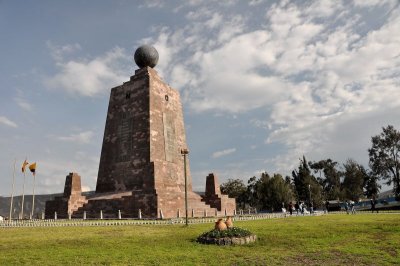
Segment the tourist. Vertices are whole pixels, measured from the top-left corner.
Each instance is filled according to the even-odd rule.
[[[370,202],[371,204],[371,208],[372,214],[375,210],[378,214],[378,210],[376,208],[377,200],[374,198],[376,197],[372,198]]]
[[[291,215],[292,215],[293,209],[293,205],[291,201],[290,201],[288,206],[290,214]]]
[[[299,215],[299,203],[300,202],[296,201],[295,206],[296,214]]]
[[[372,214],[374,212],[375,208],[375,203],[374,199],[371,199],[370,201]]]
[[[325,213],[328,213],[329,206],[329,202],[330,201],[326,200],[325,205]]]
[[[350,203],[351,213],[354,214],[356,213],[355,206],[355,202],[354,201],[350,201]]]
[[[347,214],[349,214],[349,204],[347,200],[345,202],[345,209]]]
[[[301,202],[299,207],[302,215],[304,215],[305,207],[303,202]]]

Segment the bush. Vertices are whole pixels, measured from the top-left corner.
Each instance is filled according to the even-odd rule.
[[[220,231],[216,229],[214,229],[199,236],[199,238],[215,238],[234,237],[244,237],[252,235],[253,234],[249,231],[241,228],[235,227],[231,228],[229,228],[226,230]]]

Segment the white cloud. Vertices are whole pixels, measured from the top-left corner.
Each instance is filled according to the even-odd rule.
[[[125,64],[129,57],[122,48],[117,47],[103,55],[102,55],[90,60],[84,59],[64,61],[62,58],[56,58],[57,67],[59,68],[59,72],[52,77],[49,77],[44,80],[46,86],[52,88],[63,89],[74,94],[80,94],[86,96],[94,96],[108,91],[110,87],[113,87],[121,84],[129,76],[128,69]]]
[[[165,1],[163,0],[145,0],[143,4],[139,5],[139,8],[160,8],[164,7]]]
[[[392,6],[395,6],[399,2],[395,0],[354,0],[354,4],[355,6],[364,7],[368,7],[370,8],[374,6],[382,6],[388,4]]]
[[[373,10],[387,15],[373,21],[373,17],[379,17],[375,13],[365,14],[346,1],[313,1],[304,3],[283,1],[268,8],[264,21],[257,21],[257,26],[250,26],[251,16],[229,14],[229,18],[238,17],[230,21],[226,13],[216,11],[210,5],[196,7],[200,12],[188,11],[188,24],[185,28],[174,31],[170,29],[157,39],[168,48],[168,63],[162,66],[162,71],[175,87],[183,89],[183,98],[192,109],[198,112],[213,110],[219,112],[248,112],[258,108],[268,109],[265,120],[252,120],[255,126],[264,127],[270,132],[265,142],[283,144],[286,151],[267,161],[269,165],[286,171],[298,163],[298,158],[305,154],[324,156],[328,154],[345,156],[338,144],[341,140],[340,135],[351,123],[356,124],[369,118],[374,119],[370,124],[383,126],[391,121],[383,117],[391,117],[393,122],[400,121],[389,114],[400,109],[400,91],[399,87],[400,59],[398,51],[400,44],[400,7],[394,7],[393,1],[381,4],[370,0],[368,6],[377,5],[385,11]],[[360,132],[351,129],[345,139],[356,140],[359,135],[367,150],[368,144],[367,136],[372,130]],[[358,149],[355,154],[360,155],[360,144],[349,140],[345,145],[350,150]],[[205,26],[217,12],[219,23],[213,23],[213,31],[209,31]],[[373,114],[383,112],[379,119]],[[371,25],[375,28],[369,28],[364,25]],[[334,143],[331,147],[325,143]]]
[[[6,126],[13,127],[15,128],[18,127],[17,124],[6,117],[4,116],[0,116],[0,124],[2,124]]]
[[[68,136],[61,136],[57,137],[57,139],[62,141],[73,142],[78,143],[85,144],[89,143],[94,135],[95,134],[91,131],[86,131],[76,134],[72,134]]]
[[[51,158],[48,155],[44,158],[37,158],[37,179],[38,183],[37,185],[38,193],[55,193],[64,191],[65,178],[70,172],[78,173],[81,177],[82,191],[87,191],[94,190],[96,182],[99,159],[98,157],[88,156],[77,159],[69,158],[67,159],[59,156],[56,158]]]
[[[14,98],[14,99],[18,106],[22,108],[23,110],[28,111],[32,111],[33,109],[33,108],[32,104],[27,101],[27,100],[20,97],[18,97]]]
[[[46,44],[47,46],[50,50],[51,56],[57,61],[62,61],[65,56],[73,53],[82,49],[80,45],[81,44],[75,43],[75,44],[57,45],[53,44],[51,41],[47,41]]]
[[[221,151],[217,151],[213,153],[211,157],[213,158],[217,158],[225,156],[233,153],[236,152],[236,148],[229,148],[231,149],[226,149]]]
[[[255,6],[260,4],[264,2],[264,0],[251,0],[247,3],[251,6]]]

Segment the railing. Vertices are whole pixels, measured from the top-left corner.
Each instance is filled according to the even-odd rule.
[[[71,227],[78,226],[76,227],[91,226],[115,226],[138,225],[161,225],[184,224],[186,219],[182,218],[174,218],[172,219],[143,220],[133,219],[122,219],[118,220],[112,219],[93,220],[87,219],[88,220],[78,219],[52,219],[40,220],[42,219],[4,221],[0,222],[0,228],[30,227]],[[290,217],[303,216],[294,214],[292,216],[287,213],[262,213],[260,214],[241,215],[233,216],[232,217],[234,221],[243,221],[267,219],[288,218]],[[188,220],[189,224],[214,223],[218,217],[206,217],[202,218],[191,218]],[[323,214],[319,212],[312,214],[313,216]],[[304,214],[309,216],[311,214]]]

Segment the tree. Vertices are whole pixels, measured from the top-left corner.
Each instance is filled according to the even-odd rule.
[[[367,176],[366,180],[364,180],[364,188],[365,190],[364,195],[369,198],[371,199],[372,198],[377,197],[381,187],[378,182],[378,178],[371,172],[369,172]]]
[[[253,193],[256,194],[252,197],[256,200],[255,205],[258,209],[275,211],[273,210],[280,210],[282,207],[282,203],[287,204],[294,199],[293,192],[290,184],[286,182],[284,178],[279,174],[274,174],[271,178],[268,173],[262,173],[261,177],[257,180],[253,179],[251,183]]]
[[[314,170],[314,173],[319,173],[319,177],[317,177],[318,182],[319,182],[323,189],[324,195],[326,200],[330,200],[337,199],[341,198],[341,188],[340,179],[342,174],[337,168],[338,163],[330,159],[322,160],[316,162],[310,162],[309,164],[310,168]],[[322,175],[323,172],[323,177]]]
[[[220,188],[222,193],[226,194],[230,197],[236,199],[237,206],[240,207],[244,207],[244,206],[246,202],[246,192],[247,188],[243,181],[239,179],[228,179],[228,181],[222,184],[221,184]]]
[[[293,181],[296,192],[297,199],[300,201],[304,201],[310,203],[310,198],[316,207],[320,206],[323,200],[322,193],[322,189],[320,184],[318,183],[316,178],[312,174],[306,159],[304,155],[302,160],[301,158],[299,166],[298,171],[292,171]]]
[[[309,197],[308,188],[308,186],[311,182],[311,172],[307,163],[307,162],[304,155],[302,161],[300,158],[300,162],[299,166],[298,171],[294,170],[292,171],[293,181],[295,187],[297,198],[300,201],[307,201]]]
[[[348,159],[343,165],[344,170],[343,174],[344,178],[342,185],[343,194],[345,199],[349,199],[357,202],[364,193],[363,189],[364,185],[366,179],[368,179],[368,174],[365,168],[352,159]]]
[[[254,176],[248,180],[248,184],[246,192],[246,196],[247,202],[250,206],[255,207],[259,206],[258,205],[258,201],[259,201],[257,193],[257,185],[258,181],[256,177]],[[264,174],[263,172],[262,177]]]
[[[383,132],[379,135],[373,136],[371,140],[372,142],[372,147],[368,149],[369,155],[369,163],[374,175],[381,178],[386,180],[388,185],[391,185],[393,182],[393,191],[398,199],[400,196],[400,153],[400,132],[395,129],[392,125],[388,125],[385,129],[385,127],[382,128]]]

